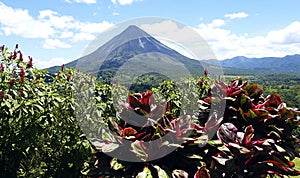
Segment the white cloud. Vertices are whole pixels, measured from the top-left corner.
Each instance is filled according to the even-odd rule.
[[[243,18],[249,17],[248,16],[248,14],[244,12],[239,12],[237,13],[225,14],[224,16],[230,19]]]
[[[49,49],[64,48],[69,48],[73,47],[71,45],[61,41],[57,39],[47,39],[44,41],[43,48]]]
[[[202,23],[198,26],[205,28],[214,28],[224,26],[226,24],[224,20],[220,19],[215,19],[210,23],[208,24]]]
[[[7,36],[12,35],[17,35],[21,37],[28,38],[38,38],[47,39],[44,44],[44,48],[58,48],[60,47],[65,48],[70,46],[66,44],[57,39],[64,39],[70,42],[78,42],[84,40],[90,40],[94,39],[95,35],[100,33],[113,26],[113,24],[107,21],[97,22],[84,22],[77,20],[72,16],[62,15],[57,12],[50,10],[45,10],[39,11],[39,14],[36,18],[32,17],[26,9],[16,9],[7,6],[0,1],[0,12],[6,16],[0,16],[0,33]],[[93,2],[91,0],[84,2]],[[55,46],[51,44],[56,43]]]
[[[231,35],[231,31],[229,30],[224,29],[222,28],[218,28],[225,25],[225,22],[221,20],[218,23],[219,19],[215,19],[210,23],[208,24],[202,23],[198,25],[198,28],[196,28],[196,32],[197,30],[205,40],[210,41],[214,41],[225,40],[223,39],[228,37],[227,36]]]
[[[59,38],[70,38],[74,36],[74,33],[71,31],[64,31],[60,34]]]
[[[97,3],[97,0],[65,0],[65,2],[72,3],[72,2],[79,3],[92,4]]]
[[[259,57],[274,56],[281,57],[287,55],[294,54],[298,54],[300,50],[300,22],[294,22],[282,29],[272,31],[265,35],[257,36],[250,36],[246,33],[241,35],[236,34],[228,29],[212,26],[213,22],[206,24],[202,23],[198,25],[198,27],[193,29],[196,31],[203,37],[213,50],[216,55],[218,59],[222,59],[231,58],[236,56]]]
[[[175,50],[185,56],[193,59],[197,57],[192,54],[194,53],[190,51],[183,46],[175,42],[166,40],[167,39],[158,39],[160,42],[169,47]]]
[[[120,14],[117,12],[113,12],[112,15],[114,16],[118,16]]]
[[[259,57],[274,56],[280,57],[293,54],[299,54],[300,48],[300,22],[298,21],[292,23],[286,27],[276,30],[271,31],[264,35],[252,36],[246,33],[242,34],[238,34],[233,31],[226,28],[225,23],[222,19],[215,19],[208,23],[201,23],[195,28],[193,28],[194,32],[193,32],[187,27],[183,27],[179,28],[173,21],[165,21],[155,24],[146,24],[141,26],[142,29],[159,39],[166,38],[166,41],[172,41],[180,45],[196,56],[200,57],[200,59],[205,59],[206,55],[202,55],[202,53],[210,53],[209,49],[205,45],[207,44],[218,59],[222,59],[231,58],[236,56]],[[164,43],[175,49],[172,44]],[[192,33],[197,32],[198,36]],[[202,37],[205,41],[201,41]]]
[[[10,7],[7,6],[1,2],[0,3],[0,10],[1,14],[6,14],[0,16],[0,28],[4,33],[5,35],[9,35],[13,34],[21,36],[28,38],[47,38],[55,34],[55,30],[48,24],[35,19],[29,15],[28,11],[26,10],[18,9],[14,9]]]
[[[210,24],[207,26],[214,27],[220,27],[225,25],[225,21],[221,19],[214,19],[211,24]]]
[[[133,3],[134,2],[141,1],[143,0],[112,0],[110,1],[114,4],[119,4],[123,6],[124,5],[129,5]]]
[[[76,27],[76,23],[79,23],[71,16],[60,16],[57,12],[50,10],[44,10],[39,12],[39,16],[38,17],[39,21],[43,22],[50,25],[52,27],[56,29],[63,29],[74,28],[75,25]]]
[[[105,21],[103,21],[99,23],[89,23],[91,22],[79,23],[77,27],[78,28],[79,28],[81,32],[88,33],[100,33],[104,31],[113,26],[113,24],[109,22]]]
[[[95,36],[89,33],[78,33],[74,35],[72,39],[73,42],[76,42],[88,40],[94,40],[95,38]]]
[[[177,46],[180,46],[181,50],[187,50],[186,52],[182,52],[180,53],[185,55],[189,53],[188,57],[189,56],[194,56],[198,58],[199,59],[210,59],[215,58],[215,57],[212,51],[209,47],[208,45],[195,30],[190,27],[186,26],[180,26],[183,24],[178,24],[173,21],[169,20],[165,20],[167,21],[162,21],[157,23],[149,24],[144,24],[140,26],[141,28],[156,38],[160,40],[160,38],[162,42],[167,41],[171,42],[170,41],[174,44],[176,43]],[[221,26],[221,23],[217,22],[213,25],[213,26],[217,24]],[[170,45],[168,46],[174,49],[174,45]],[[177,47],[176,50],[178,49]]]
[[[60,65],[65,64],[74,60],[75,59],[67,59],[59,57],[54,57],[56,58],[53,58],[49,60],[45,61],[45,60],[34,59],[33,62],[35,67],[36,66],[38,68],[43,69],[51,67],[55,65]]]
[[[71,16],[64,16],[60,15],[56,12],[49,10],[44,10],[46,11],[41,11],[39,17],[40,21],[42,21],[48,24],[54,28],[58,34],[61,34],[57,37],[62,38],[71,38],[72,42],[77,42],[85,40],[90,40],[94,39],[95,35],[93,34],[98,34],[104,31],[113,26],[113,24],[109,22],[104,20],[101,22],[95,23],[97,22],[81,22],[75,19]]]
[[[289,44],[296,43],[300,43],[300,23],[299,21],[295,21],[285,28],[278,30],[272,31],[268,33],[267,38],[270,42],[282,44]]]

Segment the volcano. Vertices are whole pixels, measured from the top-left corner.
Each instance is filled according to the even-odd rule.
[[[103,71],[108,72],[113,72],[114,73],[127,64],[126,72],[135,72],[140,74],[137,70],[144,70],[147,72],[159,73],[163,71],[168,75],[182,75],[183,72],[188,73],[192,76],[202,75],[204,70],[200,61],[186,57],[175,50],[165,45],[143,30],[134,25],[130,25],[123,31],[91,53],[67,64],[65,66],[69,68],[70,67],[80,68],[80,71],[90,73],[101,75]],[[58,66],[47,69],[49,72],[55,73],[59,68]],[[133,61],[134,58],[136,63],[127,65],[129,61]],[[158,68],[158,70],[150,70],[149,65],[153,68]],[[186,71],[179,70],[182,68],[186,69]],[[189,76],[180,76],[184,78]]]

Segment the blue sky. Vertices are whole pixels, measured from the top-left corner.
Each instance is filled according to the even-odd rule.
[[[300,53],[300,12],[299,14],[300,1],[296,0],[279,1],[263,0],[242,1],[226,0],[211,0],[209,1],[193,0],[74,0],[2,0],[0,3],[0,45],[4,44],[12,50],[17,42],[24,54],[32,56],[35,64],[41,68],[64,63],[74,60],[81,56],[87,45],[108,28],[125,21],[136,18],[153,16],[176,20],[190,27],[200,34],[212,49],[218,59],[224,59],[242,55],[250,57],[277,56],[282,56]]]

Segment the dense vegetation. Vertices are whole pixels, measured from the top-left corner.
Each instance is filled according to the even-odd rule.
[[[79,176],[84,163],[90,156],[92,149],[89,143],[84,136],[76,123],[73,112],[72,89],[71,79],[74,71],[62,69],[58,75],[54,77],[52,83],[46,83],[45,79],[47,75],[45,71],[38,70],[32,66],[32,57],[24,58],[17,45],[13,52],[9,52],[3,45],[0,51],[1,66],[0,71],[0,119],[0,177],[37,177],[41,176],[46,177],[69,177],[70,175]]]
[[[266,96],[270,94],[278,93],[282,98],[287,105],[291,107],[300,108],[300,75],[282,74],[258,73],[260,74],[248,74],[243,76],[243,79],[249,81],[249,82],[258,84],[264,91],[264,95]],[[234,74],[236,75],[226,76],[227,80],[228,81],[229,81],[236,78],[240,74]]]
[[[263,90],[255,84],[249,84],[240,79],[234,80],[226,84],[221,81],[213,81],[206,75],[192,79],[185,79],[180,82],[165,81],[156,87],[143,93],[128,94],[125,88],[116,84],[99,84],[93,85],[94,78],[66,68],[63,65],[55,76],[49,76],[46,71],[36,69],[32,64],[32,58],[24,59],[17,45],[15,50],[11,52],[2,45],[0,52],[0,118],[0,177],[83,177],[87,176],[94,177],[206,177],[264,177],[268,175],[300,175],[299,171],[294,170],[293,160],[299,156],[299,111],[286,106],[279,95],[274,93],[268,96],[263,96]],[[93,127],[99,128],[101,135],[96,139],[87,140],[88,134],[82,132],[82,123],[76,119],[80,111],[82,118],[89,117],[88,123],[93,123]],[[90,110],[89,106],[81,105],[92,96],[97,110],[96,115],[88,115],[83,112]],[[140,162],[125,161],[118,159],[126,154]],[[174,150],[165,157],[165,151],[170,149]],[[119,99],[117,106],[114,102],[116,95]],[[106,134],[105,129],[109,129],[113,135]],[[134,121],[145,126],[139,127],[135,125]],[[135,81],[139,84],[144,78],[139,78]],[[74,97],[74,91],[78,92],[80,97]],[[159,141],[168,138],[167,142]],[[126,140],[131,144],[126,146]],[[140,120],[132,119],[137,116]],[[152,142],[158,142],[153,146]]]

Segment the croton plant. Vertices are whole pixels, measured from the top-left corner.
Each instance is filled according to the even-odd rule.
[[[129,94],[127,100],[118,102],[119,109],[115,119],[110,119],[108,123],[110,130],[113,134],[114,140],[97,139],[93,143],[98,151],[94,155],[94,161],[87,167],[86,172],[89,177],[196,177],[267,177],[291,175],[295,176],[300,175],[299,171],[292,168],[296,165],[292,162],[299,154],[299,138],[294,134],[294,130],[299,128],[299,113],[297,109],[287,107],[278,94],[274,94],[264,97],[263,92],[256,84],[248,84],[239,78],[227,84],[219,80],[212,82],[208,88],[209,78],[205,76],[196,80],[192,80],[193,86],[189,94],[194,93],[198,101],[194,103],[198,109],[194,113],[182,111],[183,115],[178,116],[178,112],[173,113],[175,107],[183,106],[187,100],[186,91],[176,88],[176,84],[171,82],[162,84],[160,88],[142,93]],[[165,96],[165,100],[155,102],[156,91]],[[136,158],[134,162],[120,158],[124,155]],[[205,88],[207,96],[197,95],[200,90]],[[168,93],[172,93],[172,97],[167,97]],[[222,109],[220,103],[224,103],[224,108]],[[172,148],[171,153],[165,153]],[[220,110],[225,112],[220,115]],[[171,92],[180,91],[176,94]]]

